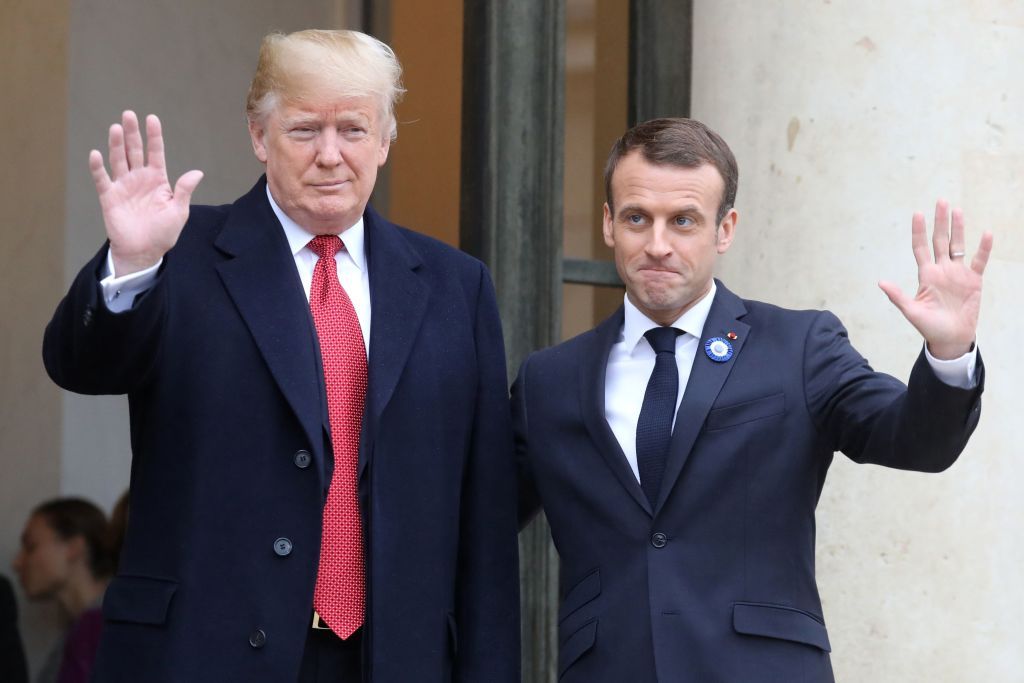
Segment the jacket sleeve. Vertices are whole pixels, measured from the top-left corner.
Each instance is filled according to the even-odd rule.
[[[516,480],[503,339],[493,285],[482,264],[476,309],[475,340],[478,368],[477,402],[470,453],[464,479],[460,525],[459,573],[457,580],[456,617],[458,633],[454,680],[467,683],[518,683],[520,676],[519,576],[516,513]]]
[[[44,334],[43,347],[44,366],[52,380],[63,388],[82,394],[120,394],[132,391],[145,383],[152,370],[157,354],[166,307],[166,275],[159,274],[151,289],[135,298],[132,308],[120,313],[113,313],[104,304],[98,279],[108,250],[105,245],[79,272],[65,297],[59,304]]]
[[[540,510],[541,505],[532,472],[529,456],[527,393],[528,357],[522,364],[511,390],[511,401],[518,488],[518,517],[520,530],[526,527]]]
[[[972,390],[953,387],[940,381],[929,365],[922,350],[913,368],[907,385],[888,375],[874,371],[849,342],[846,330],[834,315],[823,311],[812,324],[805,342],[804,368],[808,408],[822,434],[833,450],[840,450],[857,463],[872,463],[900,469],[927,472],[943,471],[955,462],[978,423],[984,380],[984,367],[979,353],[977,365],[978,383]]]

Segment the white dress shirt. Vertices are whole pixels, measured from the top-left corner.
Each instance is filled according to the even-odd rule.
[[[368,356],[371,313],[369,280],[365,249],[365,227],[362,217],[355,224],[339,235],[345,247],[335,255],[339,281],[349,297],[357,314]],[[108,250],[105,273],[100,283],[105,304],[110,311],[117,313],[130,309],[135,297],[152,286],[163,259],[147,269],[121,277],[115,276],[112,258]],[[301,227],[285,214],[272,197],[268,186],[267,195],[271,207],[280,222],[291,250],[303,289],[308,301],[314,267],[319,258],[307,245],[316,235]]]
[[[627,295],[624,299],[624,324],[617,341],[613,344],[607,361],[605,383],[605,417],[624,453],[627,461],[638,481],[639,475],[636,452],[636,428],[649,378],[654,369],[656,354],[644,335],[645,331],[659,326],[633,305]],[[677,412],[697,354],[700,338],[717,289],[713,281],[710,291],[671,325],[684,332],[676,338],[676,361],[679,374],[679,381],[676,403]],[[936,359],[925,349],[927,360],[938,378],[946,384],[962,388],[973,388],[976,384],[975,369],[977,354],[976,345],[971,351],[957,359],[946,361]]]

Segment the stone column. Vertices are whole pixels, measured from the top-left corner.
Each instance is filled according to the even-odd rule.
[[[511,3],[498,0],[465,3],[464,28],[461,247],[486,261],[494,277],[504,328],[511,377],[528,352],[557,342],[561,323],[560,310],[562,235],[562,155],[564,6],[560,0],[535,0]],[[555,681],[557,657],[557,560],[544,519],[537,520],[521,534],[524,682]]]

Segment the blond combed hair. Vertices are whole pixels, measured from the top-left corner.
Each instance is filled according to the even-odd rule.
[[[379,99],[383,131],[393,140],[397,135],[395,108],[405,90],[401,83],[402,68],[392,49],[384,43],[366,34],[349,30],[320,30],[310,29],[287,34],[273,33],[265,36],[261,44],[258,65],[247,96],[246,113],[250,122],[260,122],[283,101],[295,102],[316,101],[327,98],[372,97]]]

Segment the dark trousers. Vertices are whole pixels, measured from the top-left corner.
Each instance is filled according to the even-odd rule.
[[[361,667],[362,649],[362,629],[358,630],[350,638],[343,640],[329,630],[310,629],[306,642],[303,658],[297,683],[362,683]]]

